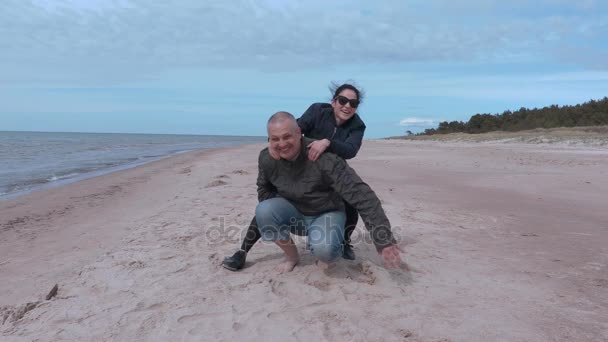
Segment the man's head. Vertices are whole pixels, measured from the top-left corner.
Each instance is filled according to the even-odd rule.
[[[282,159],[293,160],[298,157],[301,146],[301,131],[295,118],[289,112],[277,112],[269,118],[267,126],[270,148],[278,152]]]

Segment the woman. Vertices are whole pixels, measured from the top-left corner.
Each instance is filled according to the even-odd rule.
[[[354,158],[360,149],[365,129],[365,125],[355,111],[361,102],[362,94],[356,87],[350,84],[343,84],[339,86],[332,85],[332,103],[316,103],[310,106],[302,116],[298,119],[298,123],[304,136],[317,140],[307,146],[309,148],[308,157],[311,161],[316,161],[323,152],[331,152],[345,159]],[[241,270],[244,266],[247,253],[259,239],[260,235],[255,216],[251,222],[240,250],[230,257],[224,259],[222,266],[232,271]],[[345,238],[343,257],[354,261],[355,257],[350,241],[350,237],[356,226],[358,219],[358,214],[355,208],[344,202],[346,211]],[[279,159],[278,152],[269,149],[271,157]]]

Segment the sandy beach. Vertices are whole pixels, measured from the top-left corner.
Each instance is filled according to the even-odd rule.
[[[273,269],[283,256],[274,244],[257,244],[249,255],[246,269],[235,273],[220,267],[222,259],[236,250],[256,205],[257,155],[263,144],[187,153],[133,168],[0,202],[0,336],[2,341],[226,341],[294,340],[300,341],[608,341],[608,148],[580,145],[377,140],[365,141],[357,158],[348,162],[379,195],[410,269],[385,270],[361,221],[354,236],[357,261],[341,260],[334,269],[320,270],[300,239],[298,245],[303,259],[292,273],[278,275]],[[55,284],[59,286],[55,297],[44,299]]]

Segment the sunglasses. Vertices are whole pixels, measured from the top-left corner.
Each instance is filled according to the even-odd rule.
[[[359,104],[360,103],[358,99],[349,99],[343,96],[339,95],[336,98],[340,105],[346,105],[348,102],[352,108],[357,108]]]

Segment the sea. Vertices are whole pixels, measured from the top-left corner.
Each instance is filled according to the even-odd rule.
[[[195,150],[217,148],[265,142],[267,137],[245,136],[144,134],[99,133],[20,132],[0,131],[0,200],[13,198],[26,193],[50,187],[69,183],[140,165],[177,154]]]

